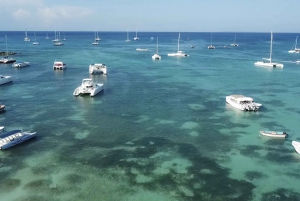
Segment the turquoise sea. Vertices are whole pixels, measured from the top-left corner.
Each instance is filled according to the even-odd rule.
[[[92,46],[95,32],[61,32],[61,36],[65,36],[64,46],[53,46],[54,32],[36,32],[36,38],[40,45],[32,45],[34,38],[33,31],[27,33],[32,42],[23,42],[24,32],[1,32],[0,34],[0,51],[6,51],[5,35],[7,35],[7,48],[9,52],[17,52],[12,57],[19,61],[28,61],[32,65],[19,69],[14,68],[9,64],[0,64],[0,75],[12,75],[13,83],[0,86],[0,103],[6,105],[6,112],[0,114],[0,126],[5,126],[6,130],[20,129],[37,132],[37,137],[20,145],[0,152],[0,200],[11,201],[160,201],[267,201],[300,200],[300,188],[298,184],[300,177],[300,157],[291,144],[292,140],[300,140],[300,108],[298,102],[300,91],[300,66],[294,62],[300,59],[300,54],[289,54],[298,33],[274,33],[273,60],[283,63],[285,68],[264,68],[254,66],[254,62],[269,56],[270,42],[270,33],[212,33],[212,44],[217,48],[213,50],[206,49],[211,43],[211,33],[181,33],[180,48],[191,56],[183,58],[168,57],[167,54],[177,50],[178,33],[148,32],[138,32],[139,41],[134,41],[135,32],[129,32],[130,42],[126,42],[127,32],[99,32],[100,46]],[[257,102],[263,104],[258,112],[245,112],[237,110],[226,104],[224,97],[231,94],[241,94],[252,97]],[[76,97],[72,95],[75,88],[81,84],[82,79],[89,77],[104,85],[104,91],[92,98],[88,96]],[[103,63],[107,65],[108,75],[89,75],[88,68],[91,63]],[[286,139],[274,139],[259,135],[260,130],[286,131],[290,136]],[[69,67],[63,71],[53,71],[53,62],[58,59],[63,60]],[[156,52],[156,37],[158,37],[159,53],[163,58],[159,61],[152,61],[151,56]],[[152,51],[138,52],[135,48],[147,48]],[[239,47],[231,47],[235,36]],[[50,40],[44,39],[48,33]]]

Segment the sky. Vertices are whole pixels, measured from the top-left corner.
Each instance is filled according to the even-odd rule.
[[[51,30],[66,31],[125,31],[128,29],[130,31],[177,32],[272,32],[300,33],[300,20],[299,16],[300,6],[300,0],[0,0],[0,31],[47,31]]]

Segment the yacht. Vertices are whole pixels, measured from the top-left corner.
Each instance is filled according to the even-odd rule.
[[[5,84],[11,82],[12,82],[11,76],[8,76],[0,75],[0,85]]]
[[[257,102],[256,104],[252,98],[243,96],[244,95],[229,95],[231,96],[226,96],[226,102],[236,108],[245,111],[256,111],[263,105],[258,103]]]
[[[236,42],[236,33],[235,36],[234,41],[231,45],[230,43],[230,46],[237,47],[238,45]]]
[[[211,45],[208,46],[208,49],[215,49],[215,46],[212,45],[212,32],[211,34]]]
[[[53,65],[53,69],[56,70],[62,70],[68,67],[66,65],[63,61],[59,61],[55,60]]]
[[[0,105],[0,112],[3,112],[5,109],[5,105]],[[0,134],[1,132],[4,128],[5,127],[0,127]]]
[[[297,41],[298,37],[297,35],[295,42],[293,46],[294,49],[287,51],[290,53],[300,53],[300,48],[297,48]]]
[[[153,60],[160,60],[161,58],[161,57],[158,53],[158,36],[157,39],[157,43],[156,48],[156,52],[152,57]]]
[[[134,40],[139,40],[138,36],[137,35],[137,29],[136,31],[136,37],[135,35]]]
[[[177,52],[169,53],[168,56],[173,56],[182,57],[186,57],[190,55],[185,54],[185,52],[184,51],[180,51],[179,48],[180,34],[179,32],[178,41],[178,48]]]
[[[13,131],[6,132],[2,134],[0,134],[0,149],[6,149],[10,147],[14,146],[32,138],[36,136],[36,132],[30,133],[32,132],[25,132],[21,130],[11,130]]]
[[[255,66],[266,67],[278,67],[283,68],[284,66],[283,64],[272,62],[272,53],[273,39],[273,35],[271,31],[270,51],[270,58],[264,58],[264,60],[255,62],[254,64]],[[265,60],[267,61],[264,61]]]
[[[28,38],[27,33],[27,29],[25,32],[25,36],[24,41],[26,42],[30,42],[30,38]]]
[[[89,67],[89,72],[90,74],[103,73],[105,76],[107,73],[107,68],[105,64],[101,64],[95,63],[96,64],[91,64]]]
[[[30,62],[24,62],[20,61],[22,62],[14,62],[12,65],[12,67],[18,68],[25,67],[29,66]]]
[[[94,96],[103,90],[103,84],[98,83],[94,83],[92,79],[88,78],[86,78],[82,80],[82,84],[74,90],[73,95],[75,96],[88,94],[92,97]]]

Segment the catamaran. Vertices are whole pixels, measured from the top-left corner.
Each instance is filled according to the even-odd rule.
[[[255,66],[266,67],[279,67],[283,68],[284,66],[283,64],[272,62],[272,55],[273,39],[273,33],[271,32],[270,48],[270,58],[263,58],[264,60],[255,62],[255,64],[254,62]],[[267,62],[263,61],[266,60],[269,62]]]
[[[178,41],[178,48],[177,52],[169,53],[168,56],[173,56],[182,57],[186,57],[190,55],[185,54],[184,51],[180,51],[179,46],[180,37],[180,33],[179,32]]]
[[[297,41],[298,37],[297,35],[295,42],[293,46],[294,49],[287,51],[290,53],[300,53],[300,48],[297,48]]]

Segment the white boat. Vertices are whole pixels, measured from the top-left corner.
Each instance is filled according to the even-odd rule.
[[[211,45],[208,46],[208,49],[215,49],[215,46],[212,45],[212,32],[211,34]]]
[[[96,42],[100,40],[97,40],[96,31],[94,34],[95,38],[93,43],[91,44],[94,45],[100,45],[98,44],[100,43]]]
[[[300,48],[297,48],[297,41],[298,37],[297,35],[295,42],[293,46],[293,49],[288,51],[290,53],[300,53]]]
[[[107,68],[105,64],[94,63],[96,64],[91,64],[89,67],[89,73],[92,74],[103,73],[105,76],[107,73]]]
[[[4,56],[4,57],[0,59],[0,63],[5,63],[3,64],[12,63],[16,61],[16,60],[12,58],[8,57],[8,50],[7,41],[7,37],[5,34],[6,44],[6,56]]]
[[[96,33],[95,41],[100,41],[101,40],[98,34],[98,29]]]
[[[296,141],[292,141],[292,144],[296,151],[296,152],[300,154],[300,142]]]
[[[158,53],[158,36],[157,39],[157,43],[156,48],[156,52],[152,57],[153,60],[160,60],[161,58],[161,57]]]
[[[286,132],[270,131],[259,131],[260,133],[261,134],[265,136],[279,138],[284,138],[288,137],[288,134]]]
[[[141,52],[149,51],[149,49],[145,48],[136,48],[136,51],[143,51]]]
[[[135,35],[134,40],[139,40],[138,36],[137,35],[137,29],[136,31],[136,37]]]
[[[8,76],[0,75],[0,85],[5,84],[11,82],[12,82],[11,76]]]
[[[22,62],[15,62],[12,64],[12,68],[13,67],[17,68],[26,67],[30,65],[30,62],[26,62],[20,61]]]
[[[296,64],[300,64],[300,60],[298,60],[297,59]]]
[[[62,70],[68,67],[66,65],[63,61],[59,61],[55,60],[53,65],[53,69],[56,70]]]
[[[56,46],[63,46],[64,44],[61,40],[60,36],[60,32],[56,33],[55,31],[55,39],[52,41],[54,42],[53,45]]]
[[[236,35],[235,33],[234,43],[231,44],[231,46],[236,47],[239,45],[236,43]]]
[[[256,104],[252,98],[243,96],[244,95],[229,95],[231,96],[226,96],[226,102],[236,108],[245,111],[256,111],[263,105],[258,103],[257,102]]]
[[[5,127],[3,126],[1,126],[0,129],[0,133],[2,133],[3,132]]]
[[[272,62],[272,55],[273,39],[273,35],[271,31],[270,49],[270,58],[263,58],[264,60],[255,62],[254,64],[255,66],[266,67],[278,67],[283,68],[284,66],[283,64]],[[264,61],[265,59],[267,61]]]
[[[6,132],[2,134],[0,134],[0,149],[6,149],[10,147],[14,146],[32,138],[36,136],[36,132],[30,133],[32,132],[24,132],[21,130],[14,130],[12,131]]]
[[[0,112],[4,111],[5,109],[5,105],[0,105]],[[0,132],[3,130],[1,129],[2,127],[0,127]],[[3,128],[4,128],[5,127],[3,127]]]
[[[169,53],[168,56],[184,57],[190,56],[186,54],[185,53],[184,51],[180,51],[180,47],[179,49],[180,45],[180,41],[179,43],[180,39],[180,34],[179,32],[178,41],[178,48],[177,52]]]
[[[127,31],[127,37],[126,42],[130,42],[128,29]]]
[[[36,35],[34,30],[34,42],[31,44],[35,45],[39,45],[39,44],[36,40]]]
[[[49,39],[48,32],[45,38],[46,39],[48,40]]]
[[[92,79],[88,78],[84,79],[83,78],[81,86],[78,87],[74,90],[73,95],[75,96],[88,94],[92,97],[94,96],[103,90],[103,84],[98,83],[94,83]]]
[[[30,37],[29,39],[27,35],[27,29],[25,32],[25,36],[24,40],[25,42],[29,42],[30,41]]]

